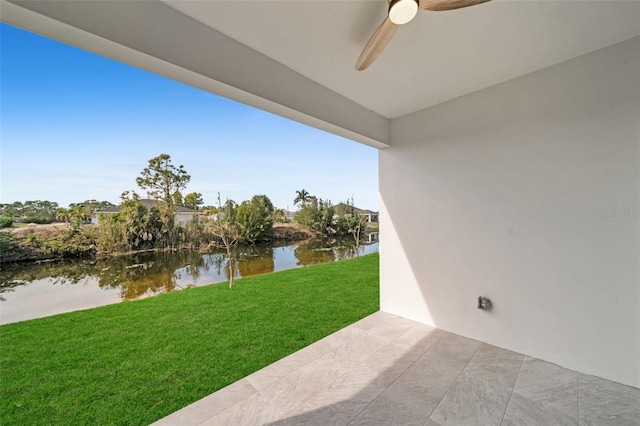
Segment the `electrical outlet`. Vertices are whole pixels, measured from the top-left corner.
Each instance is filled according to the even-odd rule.
[[[492,303],[489,298],[482,296],[478,296],[478,301],[477,308],[483,310],[487,311],[491,310],[492,304]]]

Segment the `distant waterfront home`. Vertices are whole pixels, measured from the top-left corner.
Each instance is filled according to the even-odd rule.
[[[175,220],[175,224],[184,225],[193,219],[194,215],[201,216],[201,212],[180,206],[176,207]],[[114,214],[120,212],[122,206],[115,206],[111,207],[96,211],[92,214],[91,221],[92,224],[98,224],[100,216]],[[152,207],[158,205],[158,201],[150,199],[140,199],[139,202],[147,207]]]
[[[355,213],[366,218],[368,222],[378,222],[379,213],[370,210],[358,208],[359,207],[353,207]],[[344,203],[339,203],[335,206],[338,211],[343,211],[348,208]]]
[[[355,208],[357,213],[361,216],[365,216],[366,217],[368,222],[378,222],[378,212],[375,212],[370,210],[366,210]]]

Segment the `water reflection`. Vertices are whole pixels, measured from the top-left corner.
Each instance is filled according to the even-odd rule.
[[[237,276],[242,277],[257,275],[273,272],[275,269],[275,255],[273,246],[252,246],[236,252],[236,264],[235,262]]]
[[[37,264],[4,266],[0,271],[0,299],[1,303],[0,320],[1,324],[113,303],[122,300],[132,300],[195,286],[228,280],[229,271],[226,253],[222,251],[204,254],[182,251],[166,253],[144,253],[95,261],[82,260],[50,262]],[[357,250],[352,239],[317,239],[315,240],[284,246],[263,245],[238,248],[233,255],[235,259],[233,272],[235,277],[244,277],[349,258],[378,251],[378,242],[362,245]]]

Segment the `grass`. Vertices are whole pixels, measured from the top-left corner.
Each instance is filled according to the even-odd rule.
[[[80,424],[123,425],[149,424],[205,396],[378,310],[378,254],[373,254],[355,259],[291,270],[238,280],[230,291],[224,283],[181,291],[146,299],[0,326],[0,421],[1,425],[63,425]]]

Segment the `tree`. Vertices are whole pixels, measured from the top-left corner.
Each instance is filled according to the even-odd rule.
[[[285,213],[284,209],[275,209],[272,215],[274,224],[275,223],[284,223],[288,222]]]
[[[107,201],[98,201],[94,199],[89,199],[91,200],[86,200],[81,203],[77,203],[77,204],[81,204],[85,206],[90,214],[91,213],[92,213],[99,210],[103,210],[108,207],[112,207],[114,206],[111,202]]]
[[[226,249],[227,255],[227,264],[229,272],[229,289],[233,287],[234,272],[233,263],[233,248],[238,244],[240,236],[240,228],[236,222],[235,203],[231,200],[227,200],[222,209],[224,214],[216,220],[209,222],[209,232],[219,239],[222,245]]]
[[[0,207],[2,211],[3,214],[9,217],[19,217],[23,215],[23,204],[20,202],[16,201],[16,202],[9,204],[1,204]]]
[[[70,216],[70,212],[69,209],[61,208],[59,208],[56,213],[56,218],[61,221],[65,222],[66,226],[69,227]]]
[[[357,209],[356,209],[352,198],[345,203],[340,203],[336,210],[338,217],[336,224],[337,231],[341,234],[349,234],[354,238],[355,244],[355,250],[358,257],[359,257],[359,250],[360,242],[367,226],[367,218],[364,216],[359,214]]]
[[[183,200],[182,193],[179,191],[178,191],[174,193],[172,197],[173,205],[176,206],[183,206]]]
[[[97,206],[96,209],[99,210],[103,210],[109,207],[114,207],[116,206],[112,203],[108,201],[100,201]]]
[[[304,204],[297,214],[295,219],[299,224],[308,228],[313,231],[327,235],[332,235],[336,232],[333,226],[335,211],[331,202],[327,200],[318,199],[310,196],[308,202]]]
[[[74,204],[70,206],[68,213],[71,224],[73,229],[78,229],[83,222],[88,218],[88,214],[87,209],[83,204]]]
[[[302,207],[303,206],[306,205],[311,199],[312,198],[308,191],[305,190],[305,189],[301,189],[303,190],[296,191],[296,197],[294,200],[294,205],[296,205],[300,203]]]
[[[24,221],[38,223],[50,223],[54,221],[56,217],[57,210],[59,207],[58,203],[44,200],[29,200],[22,204],[21,215]],[[18,202],[13,204],[19,204]]]
[[[177,238],[176,232],[174,232],[175,224],[175,197],[185,189],[191,177],[189,176],[182,165],[177,167],[172,164],[171,157],[167,154],[162,154],[149,160],[149,165],[141,172],[141,176],[136,179],[138,186],[147,192],[148,196],[160,202],[161,206],[160,210],[163,227],[163,231],[168,238],[169,244],[172,244]]]
[[[219,210],[217,207],[213,206],[203,206],[201,209],[203,213],[204,216],[211,216],[216,214],[220,211]]]
[[[167,154],[162,154],[149,160],[149,165],[141,172],[141,176],[136,179],[136,182],[140,188],[146,191],[149,197],[158,200],[171,207],[174,207],[174,195],[179,192],[185,189],[191,177],[189,176],[181,164],[178,168],[172,164],[171,157]]]
[[[165,248],[168,244],[167,235],[162,233],[161,210],[156,206],[147,207],[141,203],[138,196],[135,192],[126,191],[121,194],[121,208],[118,213],[105,215],[100,218],[100,242],[101,250],[108,252],[115,251],[126,251],[150,248]]]
[[[256,195],[249,201],[245,201],[237,207],[237,222],[239,226],[242,241],[252,244],[259,242],[271,241],[273,236],[273,212],[274,208],[272,203],[266,195]]]
[[[222,205],[220,209],[219,207],[219,212],[223,213],[224,216],[230,220],[234,222],[236,222],[237,210],[237,203],[231,199],[227,199],[224,205]]]
[[[184,196],[183,204],[182,205],[187,208],[195,210],[199,210],[199,209],[204,203],[202,198],[202,194],[197,192],[193,192]]]

